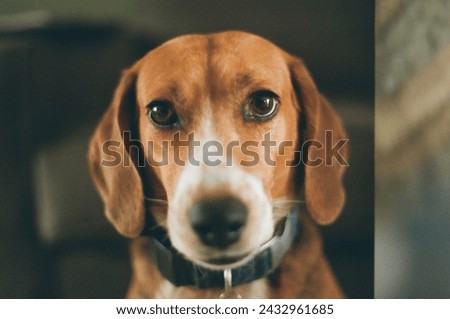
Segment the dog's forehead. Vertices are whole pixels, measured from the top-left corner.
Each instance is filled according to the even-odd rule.
[[[139,62],[138,91],[145,91],[150,95],[161,95],[174,94],[175,91],[192,92],[196,89],[203,92],[205,85],[210,90],[213,86],[237,89],[233,86],[245,85],[252,81],[259,82],[262,87],[266,86],[277,85],[281,87],[288,76],[288,68],[286,64],[286,53],[270,42],[257,36],[240,32],[227,32],[211,35],[199,35],[183,36],[169,41],[150,52]],[[155,98],[150,96],[143,99]]]
[[[216,59],[223,60],[220,62],[237,62],[249,64],[256,63],[262,65],[277,65],[284,60],[284,52],[274,44],[258,36],[242,32],[223,32],[223,33],[204,35],[190,35],[178,37],[165,43],[148,53],[142,60],[142,66],[145,68],[155,67],[156,65],[177,66],[170,63],[176,62],[183,64],[187,64],[193,67],[191,63],[195,63],[195,67],[207,66]]]

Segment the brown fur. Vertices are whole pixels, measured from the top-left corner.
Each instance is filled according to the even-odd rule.
[[[260,140],[265,132],[272,131],[274,139],[278,141],[290,140],[300,143],[300,113],[304,114],[306,121],[306,140],[316,140],[325,143],[325,130],[333,130],[334,140],[347,138],[341,120],[318,90],[302,61],[286,53],[266,40],[242,32],[227,32],[206,36],[185,36],[170,41],[149,53],[124,73],[115,93],[111,106],[102,119],[91,141],[89,158],[93,178],[105,205],[106,216],[122,235],[134,238],[131,251],[134,271],[128,297],[141,298],[163,297],[160,293],[165,281],[153,264],[148,250],[149,238],[138,237],[144,227],[145,211],[144,196],[165,199],[171,204],[178,179],[184,168],[173,163],[170,157],[168,166],[137,168],[135,164],[136,158],[127,152],[122,137],[122,132],[128,130],[143,141],[168,139],[168,133],[157,129],[149,123],[145,110],[146,105],[156,98],[171,99],[177,106],[177,112],[189,120],[187,126],[181,130],[182,138],[186,139],[189,132],[195,132],[202,129],[201,116],[206,105],[215,105],[210,115],[214,120],[214,129],[223,144],[229,142],[238,136],[241,141]],[[344,296],[322,252],[322,245],[315,223],[328,224],[334,221],[340,213],[345,199],[342,178],[345,168],[334,161],[332,166],[305,167],[304,181],[296,181],[297,169],[279,165],[271,168],[261,161],[256,166],[244,167],[245,171],[260,177],[268,199],[287,198],[299,198],[300,188],[303,183],[308,213],[301,215],[302,231],[298,240],[283,260],[276,273],[269,278],[235,288],[245,297],[261,297],[254,292],[264,286],[266,298],[334,298]],[[248,92],[267,87],[279,93],[283,106],[271,121],[250,124],[242,122],[240,108]],[[126,166],[105,167],[100,163],[106,156],[102,151],[103,142],[112,139],[122,141],[119,148],[132,165]],[[173,289],[171,296],[182,298],[210,298],[219,296],[220,291],[184,287]],[[294,158],[294,147],[281,154],[276,154],[277,163]],[[324,149],[310,148],[308,155],[310,161],[319,157],[325,158]],[[154,211],[155,218],[166,228],[167,213]],[[143,142],[143,153],[148,157],[150,150]],[[161,150],[155,147],[153,153],[158,155]],[[263,150],[257,147],[256,152],[262,154]],[[243,155],[236,152],[235,156],[239,159]],[[347,157],[346,147],[343,156]],[[283,216],[274,216],[278,220]]]

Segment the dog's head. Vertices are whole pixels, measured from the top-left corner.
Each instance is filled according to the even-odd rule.
[[[287,209],[280,209],[278,204],[298,200],[303,184],[307,209],[314,220],[321,224],[331,223],[339,214],[344,204],[344,192],[341,180],[345,167],[341,161],[332,158],[326,153],[339,140],[344,140],[346,136],[340,119],[319,92],[303,63],[262,38],[241,32],[227,32],[219,34],[183,36],[170,41],[151,51],[124,73],[117,88],[111,105],[101,121],[91,142],[89,156],[92,175],[105,205],[106,215],[121,234],[131,237],[138,236],[144,228],[146,212],[150,212],[161,227],[165,228],[174,247],[189,259],[199,263],[227,263],[251,254],[272,237],[277,222],[287,213]],[[343,160],[347,157],[347,151],[345,144],[340,151]]]

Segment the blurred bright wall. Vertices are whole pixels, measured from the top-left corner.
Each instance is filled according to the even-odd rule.
[[[376,199],[375,266],[375,296],[381,298],[450,298],[450,95],[450,1],[444,0],[421,1],[379,0],[376,9]]]

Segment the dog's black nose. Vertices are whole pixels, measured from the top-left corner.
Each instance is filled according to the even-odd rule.
[[[199,201],[191,208],[189,215],[190,222],[193,228],[201,240],[206,245],[223,249],[238,241],[247,219],[247,207],[238,199],[234,197],[222,197],[215,199],[207,199]]]

